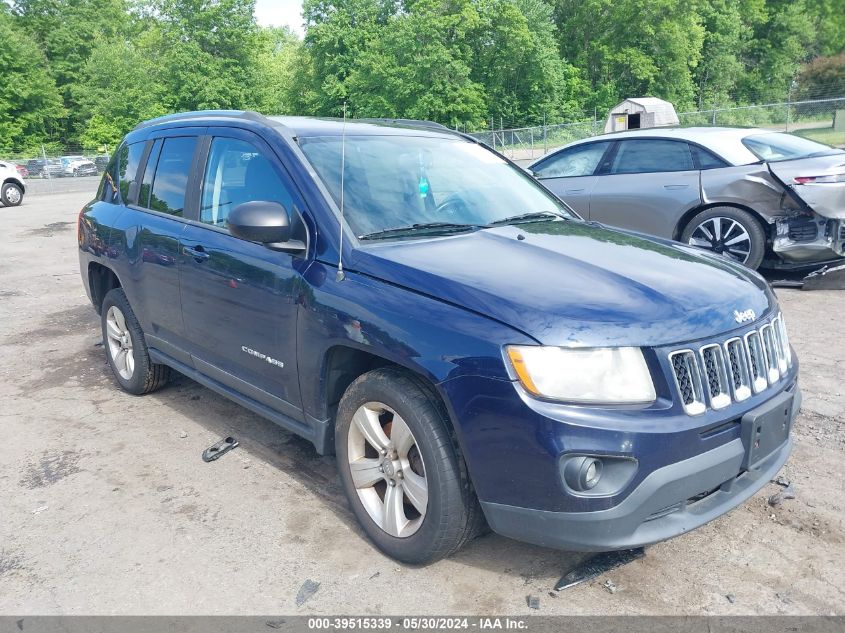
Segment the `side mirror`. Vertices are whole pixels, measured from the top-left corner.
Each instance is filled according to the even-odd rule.
[[[228,229],[233,236],[250,241],[258,242],[276,250],[303,250],[305,246],[298,242],[290,242],[291,228],[288,212],[281,203],[270,201],[251,201],[239,205],[232,210],[228,217]]]

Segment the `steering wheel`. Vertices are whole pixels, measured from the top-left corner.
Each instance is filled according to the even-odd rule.
[[[442,214],[448,216],[455,216],[468,211],[468,207],[462,197],[453,193],[444,200],[435,208],[438,215]]]

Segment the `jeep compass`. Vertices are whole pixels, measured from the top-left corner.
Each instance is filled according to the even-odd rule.
[[[343,489],[365,533],[382,551],[403,562],[428,563],[453,553],[486,526],[503,535],[544,546],[585,551],[625,549],[675,537],[726,513],[760,490],[784,464],[791,450],[790,428],[800,404],[798,367],[776,299],[765,281],[740,263],[691,247],[584,221],[524,171],[472,139],[433,123],[398,120],[338,120],[263,116],[248,112],[211,111],[171,115],[143,123],[127,135],[105,172],[98,194],[78,215],[79,258],[83,283],[100,317],[107,359],[121,388],[135,395],[161,389],[174,369],[311,442],[319,454],[335,453]]]

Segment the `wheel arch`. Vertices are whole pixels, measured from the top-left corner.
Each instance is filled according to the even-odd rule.
[[[25,192],[26,187],[21,180],[16,178],[12,176],[10,176],[3,180],[2,185],[10,184],[14,184],[20,188],[22,192]]]
[[[731,201],[733,202],[711,202],[696,206],[685,212],[677,222],[672,235],[672,240],[679,241],[684,230],[694,216],[701,212],[712,208],[723,207],[735,208],[750,213],[757,221],[769,240],[769,224],[761,214],[751,207],[743,204]]]
[[[377,350],[360,348],[341,343],[332,346],[326,350],[323,359],[321,375],[323,413],[329,421],[330,433],[333,435],[338,405],[343,395],[351,383],[362,375],[379,368],[395,368],[405,373],[427,393],[437,407],[441,409],[453,435],[455,430],[450,411],[441,392],[437,387],[435,380],[424,368],[400,362],[385,355],[379,354]],[[334,442],[333,437],[328,437],[325,445],[333,447]]]
[[[100,314],[104,298],[112,289],[123,287],[119,278],[115,272],[110,268],[98,262],[90,262],[88,268],[88,277],[91,299],[97,313]]]

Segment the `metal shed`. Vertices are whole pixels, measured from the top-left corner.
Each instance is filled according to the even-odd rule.
[[[672,103],[658,98],[650,97],[629,98],[612,108],[605,125],[604,132],[607,133],[635,129],[674,125],[679,125],[679,120]]]

